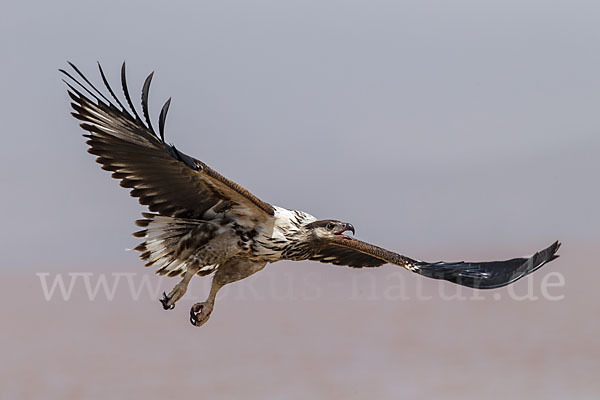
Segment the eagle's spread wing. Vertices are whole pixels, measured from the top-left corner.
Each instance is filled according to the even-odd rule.
[[[528,258],[516,258],[504,261],[472,262],[439,262],[431,263],[415,260],[359,240],[340,235],[328,240],[326,245],[311,259],[322,262],[355,267],[376,267],[388,263],[398,265],[424,276],[437,279],[447,280],[465,286],[481,289],[490,289],[505,286],[531,273],[550,261],[558,257],[556,253],[561,244],[557,242]]]
[[[257,198],[244,188],[219,174],[202,162],[186,155],[164,141],[164,125],[170,102],[170,98],[161,109],[158,123],[160,136],[156,134],[150,121],[148,109],[148,93],[153,74],[149,75],[144,84],[141,98],[144,121],[140,118],[132,103],[127,86],[124,62],[121,71],[122,90],[131,113],[121,103],[108,82],[102,69],[98,63],[102,79],[114,102],[105,97],[74,65],[69,63],[87,86],[83,84],[66,71],[61,70],[77,87],[66,81],[74,110],[73,116],[82,121],[81,127],[90,133],[84,135],[90,147],[87,152],[98,156],[97,160],[105,170],[112,171],[112,176],[120,180],[121,186],[132,189],[131,195],[138,198],[140,203],[148,206],[149,210],[165,216],[210,220],[217,214],[227,211],[234,215],[257,222],[274,215],[273,207]]]

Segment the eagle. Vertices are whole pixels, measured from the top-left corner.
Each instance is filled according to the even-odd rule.
[[[306,212],[279,207],[263,201],[238,184],[223,176],[203,162],[186,154],[165,141],[164,130],[171,99],[166,100],[158,116],[158,134],[151,122],[148,104],[149,90],[154,72],[146,78],[141,91],[141,117],[134,106],[127,86],[125,62],[121,68],[122,100],[115,94],[99,62],[97,66],[106,91],[99,91],[73,63],[69,62],[71,72],[61,69],[73,110],[71,114],[81,122],[89,153],[97,156],[96,161],[136,197],[140,203],[149,209],[134,223],[142,229],[132,235],[143,240],[135,249],[147,266],[155,268],[157,274],[182,278],[169,293],[164,293],[160,301],[165,310],[172,310],[185,293],[193,276],[213,275],[210,291],[206,301],[194,304],[190,310],[190,323],[198,327],[206,323],[212,312],[218,291],[225,285],[248,277],[264,268],[267,264],[283,260],[299,261],[308,260],[357,268],[372,267],[393,264],[420,275],[478,289],[490,289],[502,287],[530,274],[557,257],[558,241],[529,257],[498,261],[472,262],[427,262],[407,257],[349,236],[356,231],[352,224],[333,219],[318,219]]]

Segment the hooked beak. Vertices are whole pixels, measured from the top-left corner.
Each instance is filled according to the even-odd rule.
[[[342,229],[333,233],[336,235],[340,235],[347,231],[351,231],[353,235],[355,234],[355,230],[352,224],[346,223],[344,223]]]

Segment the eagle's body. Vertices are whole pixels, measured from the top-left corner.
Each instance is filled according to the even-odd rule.
[[[270,225],[262,226],[258,229],[258,234],[254,242],[260,257],[267,262],[274,262],[280,260],[304,260],[310,257],[310,249],[306,246],[300,245],[306,242],[306,235],[302,227],[309,223],[317,221],[317,218],[307,213],[296,210],[290,210],[274,205],[275,213],[271,230]]]
[[[302,226],[308,223],[316,221],[316,217],[300,211],[292,211],[281,207],[273,206],[275,215],[265,217],[265,221],[256,221],[249,219],[232,219],[225,213],[209,213],[210,219],[199,220],[167,217],[144,213],[145,218],[136,222],[139,226],[147,228],[133,234],[147,239],[135,249],[142,252],[141,258],[155,265],[160,265],[157,273],[178,276],[189,266],[198,266],[198,274],[208,274],[216,270],[220,265],[233,258],[240,258],[259,263],[275,262],[281,260],[302,260],[311,257],[311,247],[298,245],[305,242]],[[169,238],[163,238],[165,231],[169,232]]]
[[[229,180],[200,161],[188,156],[164,141],[164,127],[170,99],[164,104],[159,117],[159,135],[155,131],[149,119],[148,94],[152,74],[147,78],[142,91],[142,120],[133,105],[127,87],[124,63],[121,72],[122,89],[131,114],[114,93],[100,67],[101,77],[113,101],[96,89],[76,67],[70,64],[87,86],[82,84],[68,73],[62,70],[80,89],[67,82],[75,117],[82,121],[90,147],[89,152],[98,156],[97,161],[136,196],[151,212],[135,223],[143,229],[133,234],[145,240],[135,248],[148,266],[153,266],[160,275],[182,276],[180,283],[161,299],[164,309],[170,309],[183,296],[192,277],[215,274],[207,301],[195,304],[190,311],[191,323],[197,326],[204,324],[210,316],[218,290],[224,285],[247,277],[263,268],[266,264],[284,260],[311,260],[354,267],[375,267],[390,263],[427,277],[442,279],[473,288],[488,289],[507,285],[534,271],[557,256],[558,242],[528,258],[486,262],[445,262],[429,263],[412,259],[344,235],[346,231],[355,232],[351,224],[333,220],[320,220],[305,212],[285,209],[262,201],[238,184]]]

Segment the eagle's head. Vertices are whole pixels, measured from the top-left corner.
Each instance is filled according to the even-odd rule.
[[[341,235],[345,232],[350,231],[354,234],[355,230],[352,224],[339,221],[335,220],[318,220],[313,222],[306,225],[305,228],[309,230],[311,234],[317,238],[325,238],[332,237],[337,235]]]

